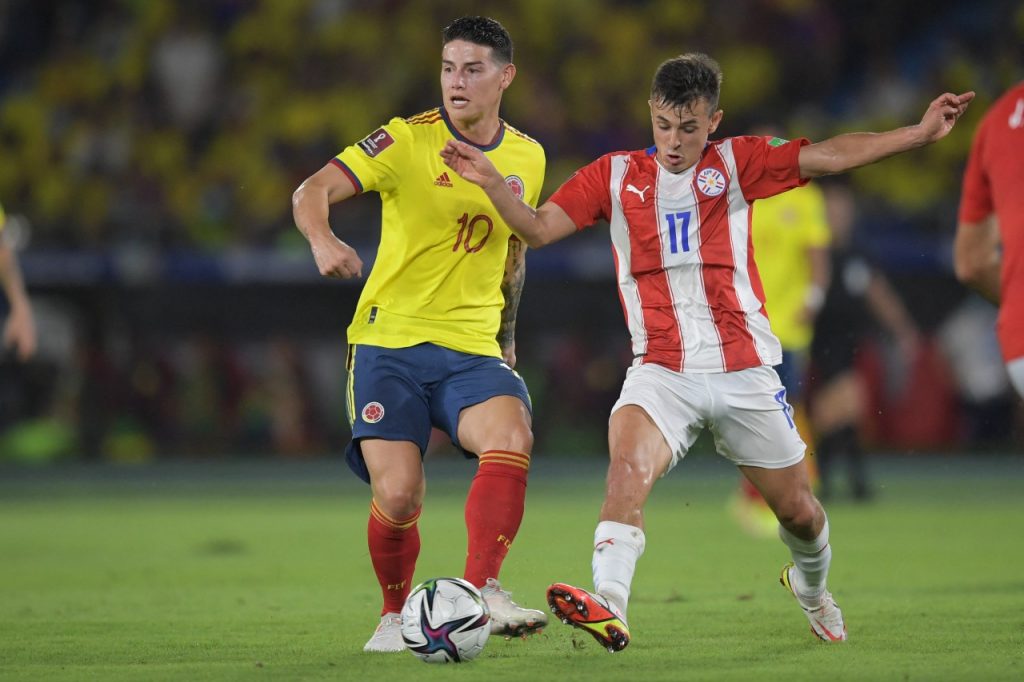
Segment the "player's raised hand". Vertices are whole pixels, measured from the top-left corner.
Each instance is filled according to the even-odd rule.
[[[446,165],[453,169],[460,177],[481,187],[485,187],[492,182],[503,182],[503,178],[492,163],[480,149],[472,145],[456,140],[449,140],[441,151],[440,154]]]
[[[362,271],[363,263],[355,250],[347,244],[331,234],[311,242],[311,250],[319,271],[322,276],[344,279],[362,277]]]
[[[928,143],[934,142],[946,136],[953,128],[957,119],[965,112],[969,103],[975,96],[975,92],[971,91],[959,95],[944,93],[931,102],[919,125],[926,137]]]

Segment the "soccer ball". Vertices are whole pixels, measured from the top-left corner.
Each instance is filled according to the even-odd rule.
[[[412,590],[403,607],[401,631],[405,645],[414,655],[426,662],[434,663],[463,662],[474,658],[483,650],[490,633],[490,611],[479,590],[468,581],[458,578],[435,578],[419,584]]]

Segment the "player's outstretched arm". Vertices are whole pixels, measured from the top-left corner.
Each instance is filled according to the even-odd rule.
[[[548,201],[536,210],[515,196],[493,164],[477,147],[455,140],[449,140],[441,152],[442,158],[459,176],[481,187],[505,222],[532,248],[537,248],[561,239],[576,232],[576,226],[562,208]]]
[[[879,161],[890,156],[932,143],[946,136],[952,129],[956,121],[966,110],[975,93],[971,91],[958,95],[946,92],[931,102],[922,119],[918,124],[881,133],[855,133],[840,135],[821,142],[803,147],[800,151],[799,161],[801,177],[811,178],[823,175],[841,173]]]
[[[328,222],[329,206],[355,195],[357,190],[345,173],[333,164],[328,164],[305,180],[294,192],[292,198],[293,216],[296,226],[309,242],[315,261],[322,276],[346,279],[362,276],[362,262],[355,250],[335,236]]]

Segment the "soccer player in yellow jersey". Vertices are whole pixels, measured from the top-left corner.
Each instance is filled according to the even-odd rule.
[[[345,150],[306,181],[293,194],[295,224],[307,238],[321,275],[348,279],[363,276],[363,263],[356,251],[334,235],[328,222],[328,206],[366,191],[378,191],[383,202],[380,248],[348,332],[349,347],[347,401],[353,436],[346,453],[349,466],[372,487],[368,530],[370,554],[384,597],[380,623],[364,651],[402,651],[399,613],[409,592],[420,545],[417,523],[425,488],[422,460],[432,426],[444,430],[467,457],[477,456],[479,463],[465,505],[468,547],[464,577],[480,588],[490,608],[492,633],[526,636],[547,624],[546,613],[517,606],[497,581],[499,570],[521,524],[532,441],[530,396],[515,370],[514,323],[525,272],[525,248],[478,187],[451,173],[437,153],[449,139],[464,141],[482,150],[501,172],[513,193],[535,207],[543,182],[545,159],[541,145],[499,119],[500,99],[515,77],[510,35],[498,22],[484,17],[462,17],[443,30],[441,70],[442,106],[406,119],[396,118]]]
[[[758,267],[765,293],[766,305],[772,328],[783,348],[783,365],[776,367],[791,403],[798,402],[802,394],[806,355],[810,345],[814,319],[824,300],[824,295],[829,283],[829,246],[831,239],[827,221],[824,195],[817,186],[810,184],[758,202],[753,215],[753,240]]]
[[[26,361],[34,354],[36,347],[36,334],[35,325],[29,301],[14,252],[3,241],[3,230],[6,220],[2,206],[0,206],[0,287],[6,297],[10,310],[3,327],[2,341],[4,348],[13,348],[20,361]]]
[[[756,261],[764,290],[765,304],[773,332],[779,339],[782,349],[782,363],[775,367],[786,393],[786,401],[801,415],[809,352],[815,316],[823,303],[830,278],[829,245],[831,240],[824,195],[816,185],[810,184],[756,202],[753,212],[752,236]],[[773,512],[747,478],[741,476],[738,490],[733,502],[733,509],[742,526],[754,536],[776,537],[778,523]],[[757,133],[772,137],[775,131],[763,130]],[[793,416],[798,424],[804,421]]]

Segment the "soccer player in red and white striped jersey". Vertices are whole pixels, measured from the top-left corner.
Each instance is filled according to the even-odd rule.
[[[847,639],[842,615],[825,586],[831,555],[826,514],[811,490],[804,458],[805,447],[794,426],[785,392],[773,367],[781,358],[780,344],[771,330],[751,245],[751,204],[826,174],[843,172],[937,140],[948,134],[974,94],[943,94],[931,103],[919,124],[879,134],[846,134],[815,144],[764,137],[737,137],[708,141],[723,118],[718,103],[722,75],[718,63],[704,54],[687,54],[664,62],[654,76],[650,100],[654,145],[648,149],[607,154],[579,170],[536,211],[514,197],[479,151],[456,141],[448,142],[441,155],[460,176],[481,186],[507,223],[532,247],[544,246],[605,219],[609,224],[620,297],[635,356],[609,423],[610,465],[593,555],[594,593],[558,582],[548,589],[549,604],[564,621],[588,632],[612,652],[623,649],[630,640],[625,614],[636,562],[644,550],[643,507],[655,481],[680,461],[705,425],[712,430],[718,451],[736,464],[772,507],[794,562],[783,569],[782,582],[795,595],[817,636],[829,642]]]

